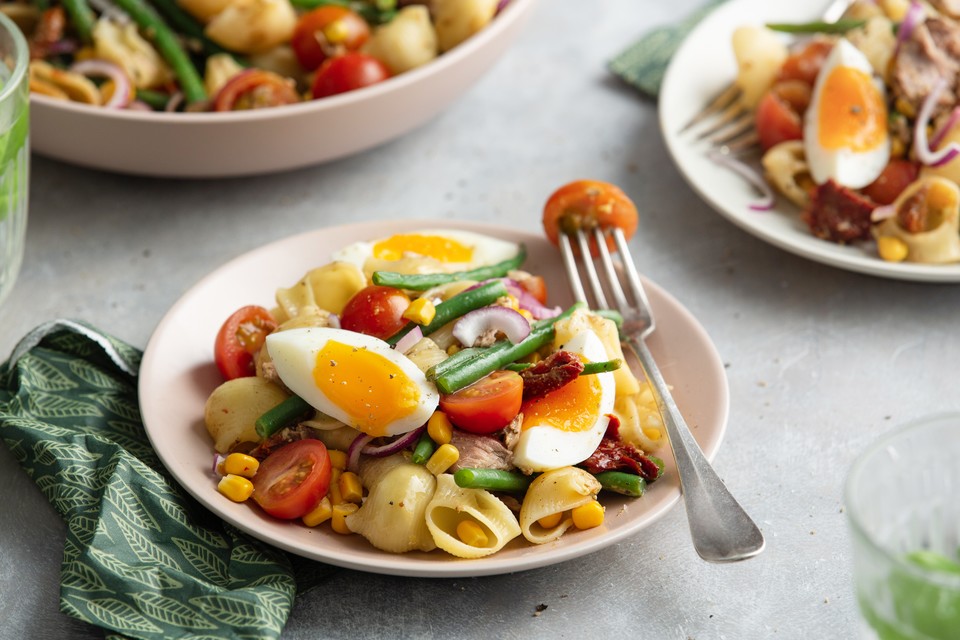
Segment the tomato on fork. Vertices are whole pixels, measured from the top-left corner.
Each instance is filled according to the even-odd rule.
[[[638,224],[638,214],[635,204],[620,188],[610,183],[593,180],[578,180],[567,184],[557,189],[548,199],[543,210],[543,224],[547,237],[553,244],[558,245],[560,233],[572,233],[578,230],[590,232],[595,228],[606,229],[615,227],[621,229],[627,239],[633,236]],[[607,243],[611,250],[615,249],[612,238],[608,238]],[[595,243],[591,237],[591,253],[596,254]]]

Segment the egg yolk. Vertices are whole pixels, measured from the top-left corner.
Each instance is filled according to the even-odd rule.
[[[472,260],[473,250],[470,246],[465,245],[452,239],[439,236],[431,236],[419,234],[399,234],[378,242],[374,245],[373,252],[374,257],[385,260],[393,261],[400,260],[406,252],[433,258],[443,263],[455,263],[468,262]]]
[[[318,389],[326,398],[348,414],[352,419],[352,426],[371,436],[381,436],[386,434],[386,428],[394,421],[407,416],[417,407],[420,397],[419,387],[395,364],[386,358],[367,349],[329,340],[318,352],[312,377]]]
[[[817,114],[819,128],[818,141],[823,148],[830,149],[846,148],[855,151],[865,151],[874,149],[883,144],[888,137],[886,105],[880,92],[868,74],[853,67],[839,66],[829,72],[822,85]]]
[[[525,402],[521,409],[523,416],[521,430],[536,426],[549,426],[562,431],[579,432],[590,430],[598,421],[602,387],[596,375],[582,375],[560,388],[545,395]]]

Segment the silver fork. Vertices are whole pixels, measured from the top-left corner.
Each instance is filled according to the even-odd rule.
[[[765,544],[762,533],[716,474],[694,438],[670,393],[667,384],[644,340],[655,330],[655,323],[645,291],[630,254],[624,234],[617,227],[609,231],[615,242],[632,300],[625,294],[616,268],[606,242],[606,233],[597,227],[591,234],[599,249],[599,259],[606,277],[607,288],[624,320],[622,330],[625,345],[634,351],[648,379],[654,388],[658,405],[674,455],[694,547],[702,559],[712,562],[732,562],[746,559],[761,553]],[[595,264],[590,257],[589,239],[586,232],[578,230],[572,234],[597,307],[611,310]],[[569,235],[560,234],[560,249],[574,296],[579,301],[589,303],[581,280],[577,258]]]
[[[759,138],[754,127],[753,111],[741,102],[742,92],[735,83],[731,83],[706,101],[706,105],[683,126],[679,133],[696,130],[696,138],[705,141],[723,154],[732,155],[742,155],[759,149]],[[853,0],[832,0],[821,15],[821,19],[826,22],[834,22],[842,18],[847,8],[852,4]]]

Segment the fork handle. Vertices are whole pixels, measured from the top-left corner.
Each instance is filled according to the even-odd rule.
[[[702,559],[712,562],[732,562],[749,558],[761,552],[765,544],[763,536],[758,527],[728,490],[707,460],[684,420],[652,355],[642,338],[628,337],[625,341],[635,353],[648,379],[655,389],[655,395],[674,455],[694,547]]]

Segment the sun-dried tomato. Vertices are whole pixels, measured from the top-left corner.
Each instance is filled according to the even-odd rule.
[[[523,382],[523,401],[543,396],[564,386],[578,377],[584,368],[583,363],[576,354],[566,351],[557,351],[531,367],[520,372]]]
[[[611,415],[609,424],[603,438],[594,453],[579,465],[594,474],[606,471],[623,471],[637,474],[649,481],[657,480],[662,471],[658,464],[632,444],[622,440],[619,434],[620,421],[615,417]]]

